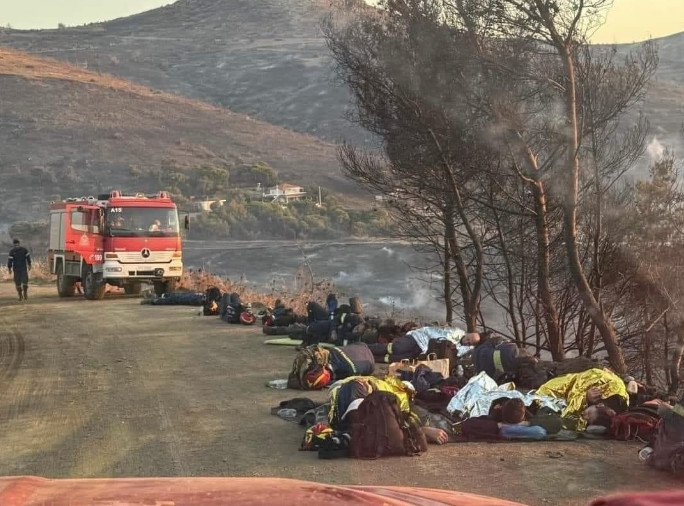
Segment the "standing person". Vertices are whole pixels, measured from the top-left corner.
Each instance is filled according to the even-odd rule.
[[[28,284],[28,273],[31,268],[31,261],[30,254],[26,248],[20,245],[19,239],[13,239],[13,247],[9,253],[7,266],[10,274],[14,271],[14,282],[19,296],[19,300],[27,300]]]

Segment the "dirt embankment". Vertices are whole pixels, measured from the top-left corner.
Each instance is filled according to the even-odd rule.
[[[673,488],[682,484],[661,473],[645,468],[636,458],[640,444],[608,442],[464,444],[434,447],[422,457],[386,459],[376,461],[318,460],[315,453],[297,451],[304,430],[269,414],[269,409],[283,399],[302,396],[302,392],[272,390],[264,386],[267,380],[286,376],[294,352],[292,348],[264,346],[260,328],[225,325],[216,318],[197,316],[196,308],[140,306],[138,299],[117,295],[100,302],[57,298],[53,287],[32,287],[30,303],[19,304],[11,284],[0,284],[0,475],[36,475],[48,477],[198,476],[281,476],[333,483],[407,485],[453,489],[513,499],[530,504],[586,504],[589,498],[613,491]],[[306,393],[316,400],[324,400],[325,392]]]

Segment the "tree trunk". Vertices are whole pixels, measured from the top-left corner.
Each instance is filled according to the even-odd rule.
[[[473,305],[473,295],[471,290],[468,276],[469,272],[468,267],[463,258],[462,251],[458,242],[452,216],[448,213],[445,217],[446,229],[449,230],[448,237],[450,251],[456,270],[459,281],[459,286],[461,293],[463,304],[464,319],[468,332],[477,332],[477,316],[479,308],[479,302]]]
[[[554,361],[562,361],[564,357],[564,351],[563,340],[559,325],[559,316],[552,295],[550,283],[550,243],[547,216],[547,201],[542,181],[537,181],[533,188],[536,215],[535,219],[537,239],[537,249],[538,259],[537,280],[540,300],[542,304],[547,331],[547,335],[550,351]]]
[[[653,383],[652,358],[652,352],[653,332],[652,328],[645,332],[643,342],[642,354],[646,384],[651,386]]]
[[[507,301],[507,311],[510,317],[516,343],[519,346],[524,346],[524,336],[521,335],[517,318],[515,304],[515,281],[507,244],[504,235],[502,224],[497,210],[492,206],[492,211],[494,218],[499,242],[506,271]],[[492,195],[490,191],[490,203],[493,203]]]
[[[677,325],[677,341],[674,347],[670,364],[670,371],[671,383],[669,391],[670,395],[677,395],[679,388],[680,376],[680,372],[682,357],[684,354],[684,325]]]
[[[444,282],[443,287],[443,291],[446,315],[445,316],[447,325],[451,325],[453,321],[453,309],[451,297],[451,257],[448,237],[450,236],[445,224],[444,244],[443,277]]]
[[[563,232],[570,273],[581,300],[600,334],[607,352],[609,361],[616,374],[626,374],[625,360],[619,345],[616,331],[612,323],[600,307],[589,284],[580,261],[577,240],[577,207],[579,187],[579,127],[577,114],[576,79],[572,52],[568,46],[559,47],[562,53],[567,78],[566,91],[566,112],[568,116],[570,131],[568,142],[568,166],[565,173],[567,186],[563,202]]]

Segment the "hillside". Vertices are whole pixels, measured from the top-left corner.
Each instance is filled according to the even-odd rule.
[[[657,75],[660,80],[670,81],[684,86],[684,32],[665,37],[656,40],[659,48],[659,67]]]
[[[110,73],[151,87],[195,98],[251,115],[272,123],[334,141],[346,138],[363,145],[370,142],[370,135],[344,119],[351,106],[347,90],[335,83],[329,55],[320,31],[320,22],[329,11],[330,0],[179,0],[173,4],[136,15],[103,23],[59,30],[25,31],[8,31],[0,34],[0,44],[39,54],[48,55],[92,70]],[[684,86],[684,32],[658,40],[661,63],[657,79]],[[653,118],[653,124],[660,124],[660,118]]]
[[[104,23],[60,30],[10,31],[0,34],[0,46],[8,46],[36,54],[45,55],[99,72],[106,72],[154,88],[195,98],[251,115],[272,123],[334,141],[347,137],[363,143],[368,134],[344,120],[350,97],[345,89],[335,84],[329,54],[320,33],[320,22],[327,12],[328,0],[180,0],[174,4],[129,17]]]
[[[264,161],[277,170],[281,180],[322,185],[353,197],[357,192],[339,173],[335,147],[310,136],[300,134],[204,103],[154,90],[110,76],[93,73],[58,62],[0,48],[0,146],[0,221],[7,223],[30,216],[44,216],[43,198],[55,195],[91,194],[118,185],[128,188],[131,183],[130,168],[158,168],[165,160],[180,166],[237,166]]]

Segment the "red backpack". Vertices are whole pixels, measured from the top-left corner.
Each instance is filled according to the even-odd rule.
[[[659,418],[655,415],[645,411],[630,410],[615,415],[612,420],[609,434],[612,438],[620,440],[640,440],[647,443],[653,440],[656,434]]]
[[[378,391],[370,394],[363,400],[356,411],[352,413],[351,433],[350,456],[354,458],[367,459],[375,459],[385,456],[416,455],[427,450],[427,444],[425,436],[415,420],[410,415],[402,412],[396,395],[389,392]]]

